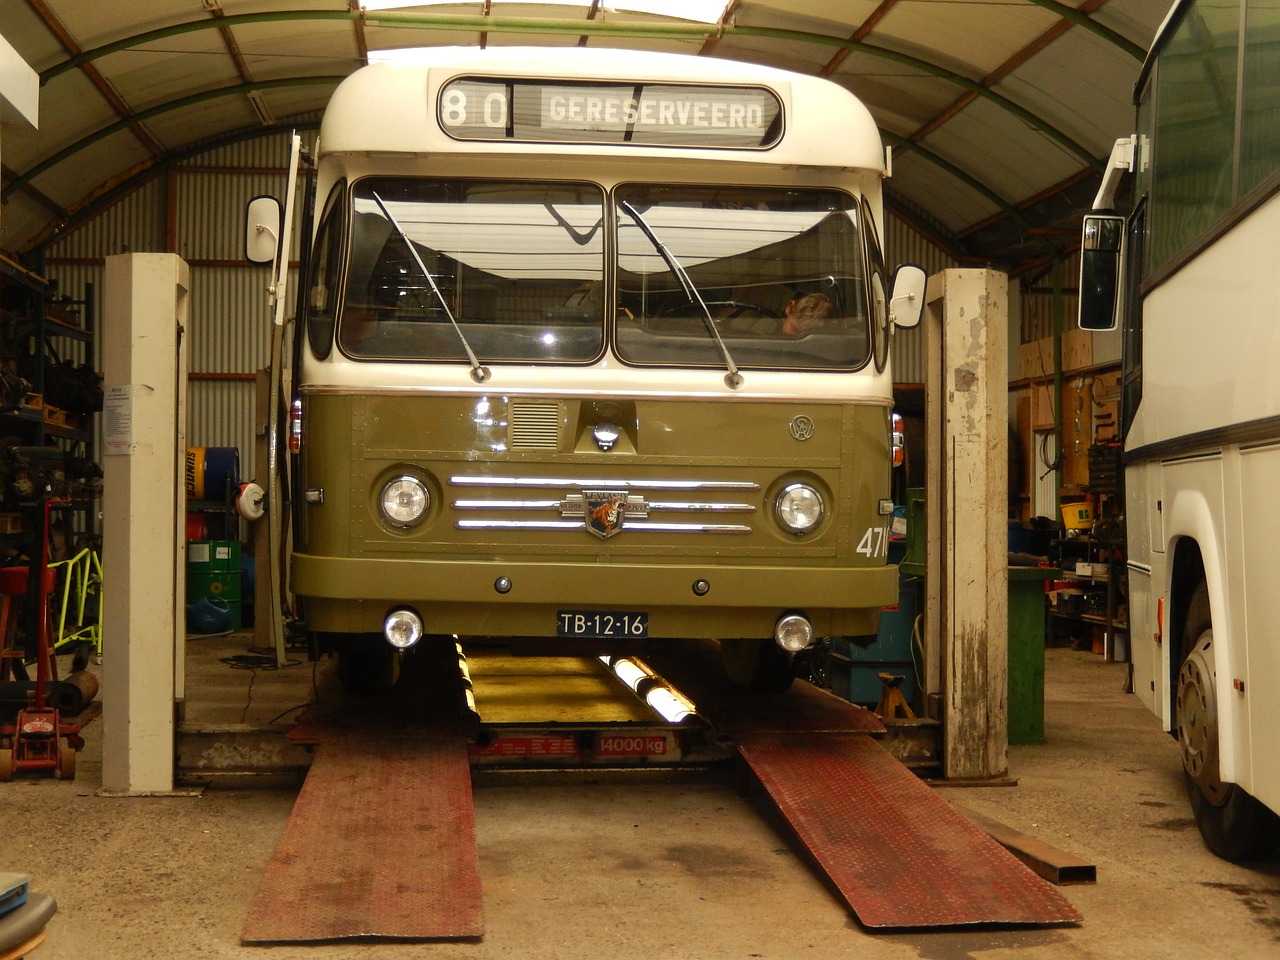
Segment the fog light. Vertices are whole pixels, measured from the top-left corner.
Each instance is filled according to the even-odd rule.
[[[423,621],[414,611],[404,608],[391,611],[384,620],[384,637],[395,648],[405,650],[414,646],[421,638],[423,634]]]
[[[788,614],[780,618],[775,626],[774,639],[778,646],[783,650],[790,653],[797,653],[811,646],[814,639],[812,626],[806,617],[797,614]]]

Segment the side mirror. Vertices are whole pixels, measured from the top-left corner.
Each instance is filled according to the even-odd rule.
[[[889,304],[890,319],[895,326],[902,328],[913,328],[919,324],[923,313],[925,292],[927,277],[924,269],[916,264],[899,264],[894,273]]]
[[[273,264],[279,252],[280,238],[283,232],[283,211],[279,200],[271,196],[256,196],[249,201],[246,211],[245,254],[247,260],[253,263],[264,264]]]
[[[1083,330],[1102,331],[1116,329],[1121,255],[1125,229],[1125,219],[1114,214],[1091,214],[1084,216],[1082,234],[1078,326]]]

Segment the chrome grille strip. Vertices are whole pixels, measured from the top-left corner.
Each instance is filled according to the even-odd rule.
[[[601,537],[623,532],[733,534],[751,534],[752,525],[704,520],[659,521],[652,518],[655,513],[706,514],[755,514],[757,506],[739,499],[725,501],[716,498],[715,493],[757,491],[761,485],[751,481],[619,478],[609,479],[591,478],[493,477],[462,474],[450,477],[450,485],[478,490],[487,489],[500,495],[492,499],[461,497],[452,502],[453,510],[471,515],[454,521],[459,530],[542,530],[549,531],[586,530]],[[650,491],[703,494],[708,500],[678,499],[648,501],[643,493]],[[560,499],[518,496],[523,489],[551,489],[560,494]],[[494,515],[506,513],[542,513],[543,517],[515,518]],[[602,519],[601,509],[608,509],[608,519]]]
[[[732,524],[667,523],[628,519],[624,526],[627,532],[713,533],[718,534],[749,534],[752,529],[749,525]],[[464,520],[456,521],[455,528],[465,530],[584,530],[586,525],[584,521],[520,520]]]
[[[497,477],[464,475],[450,477],[450,484],[458,486],[503,487],[561,487],[579,490],[612,490],[616,489],[702,491],[760,490],[760,484],[749,481],[662,480],[630,478],[587,478]]]
[[[456,500],[452,502],[452,508],[459,510],[479,510],[483,509],[506,510],[556,510],[561,508],[562,500],[495,500]]]
[[[647,506],[650,512],[666,511],[679,512],[699,512],[703,511],[721,513],[753,513],[756,509],[754,505],[747,503],[733,503],[682,501],[650,501]]]

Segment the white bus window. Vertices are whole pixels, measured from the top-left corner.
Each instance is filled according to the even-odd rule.
[[[603,199],[599,188],[587,184],[370,178],[354,185],[352,239],[338,343],[348,355],[360,359],[463,361],[467,357],[463,338],[483,361],[589,362],[603,347],[604,298],[598,293],[604,277]]]
[[[637,364],[717,366],[724,362],[719,345],[706,326],[712,321],[735,362],[741,367],[851,369],[865,365],[869,352],[863,244],[855,198],[839,191],[755,187],[632,185],[616,190],[618,267],[618,353],[624,361]],[[822,307],[800,324],[792,315]]]

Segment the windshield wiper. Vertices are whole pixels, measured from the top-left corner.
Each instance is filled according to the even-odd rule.
[[[705,324],[721,355],[727,371],[725,382],[732,390],[742,386],[743,380],[716,326],[713,318],[700,292],[684,268],[658,237],[640,214],[629,201],[621,201],[620,206],[627,215],[631,217],[654,246],[668,267],[680,282],[689,301],[698,304],[702,311]]]
[[[484,383],[490,378],[490,370],[480,363],[431,273],[420,256],[415,246],[399,223],[391,213],[376,191],[371,191],[371,195],[387,220],[393,227],[403,242],[427,281],[455,331],[471,365],[471,377],[477,383]]]

